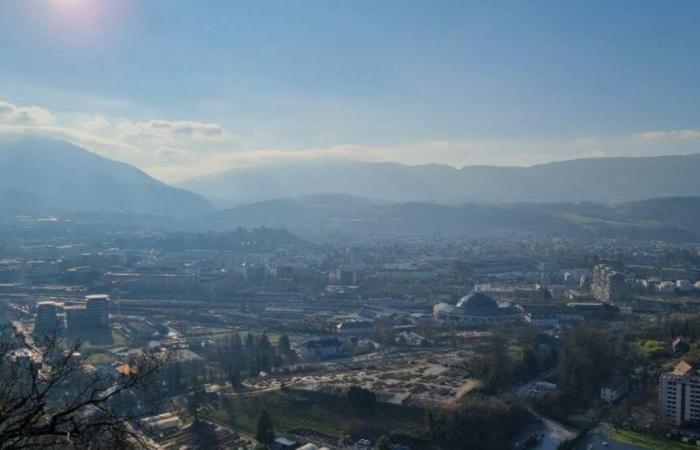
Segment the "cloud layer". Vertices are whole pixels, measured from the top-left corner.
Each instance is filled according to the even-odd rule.
[[[537,138],[513,138],[472,140],[456,139],[430,139],[386,145],[355,145],[341,144],[318,148],[260,148],[253,145],[244,145],[242,140],[218,123],[196,120],[170,120],[161,118],[146,120],[106,117],[99,115],[55,115],[47,109],[39,106],[20,106],[0,99],[0,133],[22,133],[43,135],[67,140],[107,157],[132,164],[165,181],[170,182],[217,172],[230,168],[292,160],[324,158],[342,158],[369,161],[393,161],[411,164],[443,163],[459,167],[466,165],[512,165],[521,166],[568,159],[611,156],[641,156],[700,152],[700,129],[657,130],[636,132],[627,135],[605,136],[572,136]]]

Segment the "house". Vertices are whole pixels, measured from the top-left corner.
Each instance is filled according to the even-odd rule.
[[[163,436],[173,433],[182,428],[183,425],[182,421],[178,416],[169,412],[158,415],[146,417],[140,420],[142,426],[152,434],[152,435]]]
[[[601,387],[601,399],[608,403],[614,403],[625,395],[629,389],[629,385],[628,381],[625,377],[619,376],[613,377]]]
[[[319,447],[312,443],[308,443],[298,448],[297,450],[329,450],[329,448],[324,446],[325,447]]]
[[[337,338],[326,338],[324,339],[314,339],[304,342],[300,347],[300,352],[303,359],[323,359],[337,357],[341,355],[342,351],[342,342]]]
[[[336,328],[337,334],[341,335],[368,336],[372,334],[374,330],[374,324],[372,321],[360,320],[346,320],[348,321],[343,321],[337,324]]]
[[[684,354],[690,350],[690,344],[681,338],[680,337],[678,338],[672,342],[671,346],[673,353],[673,354],[678,355]]]
[[[283,437],[279,437],[274,440],[272,447],[273,450],[294,450],[301,446],[296,441]]]

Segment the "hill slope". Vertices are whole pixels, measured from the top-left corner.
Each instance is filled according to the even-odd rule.
[[[201,196],[182,189],[171,187],[149,176],[135,167],[108,159],[66,142],[32,137],[28,138],[7,138],[0,141],[0,210],[7,212],[42,213],[59,213],[89,211],[102,212],[121,212],[134,214],[180,215],[206,211],[210,206],[209,202]]]
[[[203,224],[214,229],[224,230],[239,227],[283,227],[308,236],[350,236],[362,239],[378,237],[475,237],[479,236],[548,235],[589,236],[696,241],[700,240],[700,197],[671,197],[609,205],[586,203],[540,203],[489,205],[478,204],[444,205],[412,202],[396,204],[379,203],[341,194],[269,200],[207,214]]]
[[[449,203],[476,202],[489,203],[530,202],[585,202],[610,203],[641,200],[646,198],[689,195],[700,195],[700,154],[680,156],[582,159],[533,166],[528,168],[512,167],[470,166],[459,169],[443,165],[427,165],[411,166],[393,163],[373,163],[337,160],[321,160],[235,169],[222,173],[184,181],[181,186],[218,201],[224,207],[283,197],[329,193],[338,193],[399,202],[426,202]]]

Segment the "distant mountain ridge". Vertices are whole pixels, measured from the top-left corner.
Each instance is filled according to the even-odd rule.
[[[232,206],[277,198],[328,193],[338,193],[397,202],[429,202],[449,204],[468,202],[494,203],[533,202],[591,202],[608,204],[659,197],[700,195],[700,154],[669,156],[580,159],[525,167],[468,166],[459,169],[439,164],[411,166],[395,163],[376,163],[339,160],[319,160],[234,169],[218,174],[187,180],[178,185],[217,201],[220,206]]]
[[[64,141],[35,137],[5,137],[0,142],[0,211],[19,213],[47,213],[51,214],[81,212],[121,212],[130,214],[179,215],[201,213],[212,207],[208,200],[197,194],[178,188],[171,187],[151,177],[133,166],[108,159]]]

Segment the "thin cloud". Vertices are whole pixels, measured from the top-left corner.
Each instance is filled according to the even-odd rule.
[[[639,134],[639,138],[644,141],[691,141],[700,140],[700,130],[692,129],[680,129],[682,130],[659,131],[644,132]]]
[[[123,139],[135,139],[158,140],[170,142],[174,142],[184,139],[195,141],[218,141],[224,138],[226,134],[224,130],[219,124],[213,123],[205,123],[197,121],[180,121],[154,120],[143,122],[134,122],[126,120],[120,122],[116,127],[117,132]]]
[[[8,102],[0,100],[0,123],[6,124],[29,125],[50,125],[54,119],[53,115],[47,109],[36,106],[18,106]]]

